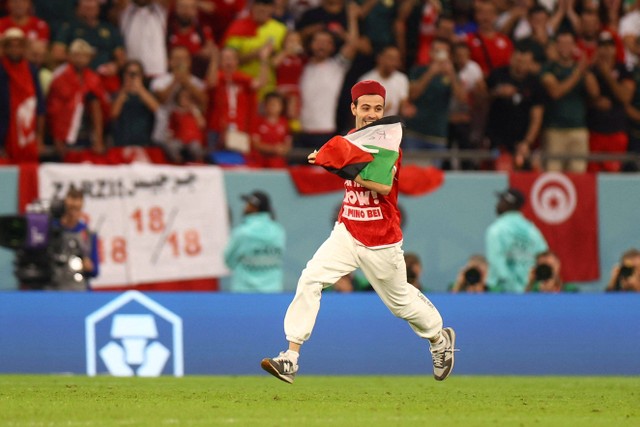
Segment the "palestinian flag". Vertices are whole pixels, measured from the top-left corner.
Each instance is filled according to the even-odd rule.
[[[346,136],[335,136],[322,146],[317,155],[315,164],[319,165],[343,178],[353,180],[358,174],[364,179],[391,186],[393,179],[392,170],[399,157],[399,151],[403,133],[403,126],[399,116],[390,116],[379,120],[364,127]]]

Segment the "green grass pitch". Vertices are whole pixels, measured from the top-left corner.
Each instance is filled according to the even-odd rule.
[[[299,376],[293,386],[283,383],[270,376],[126,378],[69,376],[3,375],[0,379],[0,426],[136,426],[367,426],[541,426],[604,426],[608,427],[640,426],[640,377],[511,377],[453,376],[441,384],[426,376]]]

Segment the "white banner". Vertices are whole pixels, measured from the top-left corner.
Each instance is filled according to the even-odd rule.
[[[71,184],[82,190],[85,196],[84,211],[90,229],[98,234],[100,245],[100,276],[90,282],[94,288],[216,277],[229,274],[223,262],[223,251],[229,235],[228,211],[222,171],[217,167],[180,167],[139,164],[112,166],[44,164],[39,169],[39,197],[43,199],[63,198]]]

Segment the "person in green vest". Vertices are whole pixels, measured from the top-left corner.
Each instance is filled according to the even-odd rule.
[[[550,293],[573,292],[578,292],[578,288],[573,284],[564,284],[561,275],[561,261],[554,252],[547,250],[536,255],[536,265],[530,270],[529,281],[527,285],[526,292],[539,293]]]

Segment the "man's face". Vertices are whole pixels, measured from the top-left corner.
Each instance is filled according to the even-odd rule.
[[[77,8],[77,13],[79,17],[86,19],[94,19],[98,17],[100,9],[99,0],[79,0]]]
[[[569,34],[565,33],[558,36],[556,43],[556,47],[559,57],[564,60],[568,60],[573,58],[573,54],[576,48],[574,38]]]
[[[614,43],[605,43],[597,47],[596,54],[597,58],[601,60],[606,62],[610,62],[615,61],[616,53],[616,48]]]
[[[516,51],[512,54],[511,63],[511,67],[513,72],[518,76],[523,76],[527,74],[531,71],[533,62],[533,56],[531,52]]]
[[[494,27],[497,15],[495,6],[491,3],[486,1],[476,3],[476,8],[475,17],[479,27],[484,29]]]
[[[190,55],[188,50],[184,48],[174,48],[171,52],[169,61],[172,72],[189,70],[191,66],[191,60]]]
[[[313,57],[321,60],[326,59],[332,56],[334,52],[335,48],[334,42],[332,36],[327,33],[321,32],[314,35],[310,46]]]
[[[23,39],[10,39],[4,42],[4,54],[12,61],[16,62],[20,62],[24,58],[26,47],[26,41]]]
[[[175,11],[176,15],[180,20],[184,20],[186,22],[190,22],[196,19],[198,12],[196,0],[177,0],[175,4]]]
[[[83,199],[79,198],[67,197],[65,200],[65,209],[64,218],[66,226],[74,226],[80,221],[82,213],[83,205]]]
[[[601,25],[600,20],[597,14],[589,12],[582,15],[581,19],[582,31],[582,37],[586,39],[592,39],[596,38],[601,29]]]
[[[545,28],[545,30],[548,22],[548,16],[545,12],[541,11],[538,11],[530,15],[529,19],[530,24],[532,27]]]
[[[28,15],[31,5],[31,0],[8,0],[7,5],[8,10],[11,15],[20,17]]]
[[[259,24],[263,24],[267,22],[272,16],[274,11],[274,6],[269,4],[259,3],[254,3],[252,7],[252,16],[255,22]]]
[[[232,72],[236,71],[239,65],[239,61],[237,52],[232,49],[223,49],[221,56],[220,67],[222,71],[228,72]]]
[[[357,100],[357,107],[354,102],[351,105],[351,109],[352,113],[355,117],[355,126],[357,130],[373,122],[382,118],[384,113],[384,99],[379,95],[362,95]]]
[[[385,73],[389,74],[399,69],[401,65],[401,58],[400,51],[396,48],[388,48],[379,56],[378,63],[381,70]]]
[[[81,52],[74,52],[69,54],[69,62],[77,69],[83,69],[89,66],[90,63],[93,56],[89,53]]]
[[[440,19],[437,24],[436,33],[437,37],[448,39],[452,40],[455,35],[455,22],[451,19]]]

